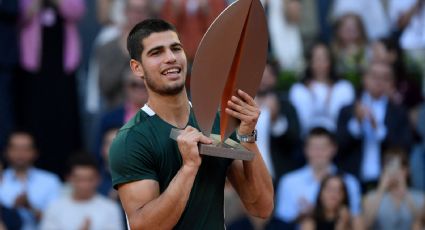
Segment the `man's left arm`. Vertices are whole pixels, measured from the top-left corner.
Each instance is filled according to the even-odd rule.
[[[270,216],[273,210],[274,203],[273,202],[274,190],[273,192],[272,178],[268,172],[259,150],[255,142],[251,143],[245,142],[241,142],[241,145],[248,150],[254,153],[255,155],[252,161],[245,161],[235,160],[231,165],[227,174],[229,180],[232,184],[239,195],[245,207],[250,214],[257,217],[266,218]],[[260,114],[260,110],[251,96],[240,90],[238,90],[239,97],[233,96],[228,102],[228,106],[226,109],[226,113],[240,120],[241,122],[237,132],[240,135],[248,135],[252,133],[255,128],[258,118]]]

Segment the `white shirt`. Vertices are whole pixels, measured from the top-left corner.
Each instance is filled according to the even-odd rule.
[[[276,216],[283,221],[290,222],[294,221],[304,209],[306,204],[311,205],[315,205],[320,187],[320,181],[317,181],[314,176],[313,169],[307,165],[284,176],[280,180],[277,192],[276,211]],[[349,199],[351,213],[356,216],[360,214],[361,206],[361,196],[360,187],[358,182],[351,174],[344,174],[344,181],[347,188]],[[330,172],[335,173],[337,169],[333,166],[329,167]]]
[[[4,171],[2,179],[0,182],[0,201],[5,207],[13,208],[16,198],[24,192],[26,191],[29,202],[35,209],[44,210],[47,206],[53,200],[59,195],[61,187],[61,183],[59,179],[55,174],[42,170],[34,168],[28,169],[27,181],[21,181],[16,177],[15,170],[9,168]],[[25,230],[36,229],[37,224],[35,218],[28,209],[19,208],[18,211],[23,221],[23,229]]]
[[[311,128],[318,126],[326,128],[331,131],[336,130],[336,124],[341,108],[352,103],[355,98],[355,93],[351,83],[345,80],[339,80],[331,86],[314,80],[309,87],[301,83],[297,83],[292,86],[289,92],[289,99],[295,108],[301,125],[303,135],[307,134]]]
[[[400,38],[400,44],[403,49],[425,49],[425,4],[423,4],[422,8],[413,16],[408,24],[405,29],[404,29]],[[408,10],[415,4],[416,4],[417,0],[390,0],[389,5],[389,13],[392,24],[394,28],[400,16]]]
[[[375,119],[377,125],[376,129],[373,129],[370,120],[365,118],[360,124],[356,118],[351,118],[348,124],[348,129],[351,134],[356,137],[363,137],[363,156],[361,168],[362,181],[369,181],[376,180],[379,178],[381,170],[381,142],[386,137],[387,129],[385,125],[385,120],[388,100],[385,96],[378,99],[372,98],[369,94],[364,93],[361,100],[362,104],[369,108],[370,111]]]
[[[85,222],[86,218],[90,219],[90,230],[119,230],[123,229],[123,224],[120,209],[116,203],[100,195],[96,195],[92,199],[83,202],[74,200],[71,196],[64,196],[52,203],[47,209],[43,216],[40,228],[42,230],[77,230],[81,229]]]

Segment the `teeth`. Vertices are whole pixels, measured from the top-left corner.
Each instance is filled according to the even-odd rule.
[[[178,68],[172,68],[170,69],[165,71],[163,74],[178,73],[180,72],[180,69]]]

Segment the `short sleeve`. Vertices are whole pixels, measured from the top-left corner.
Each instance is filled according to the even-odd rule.
[[[155,159],[148,140],[145,136],[138,132],[131,129],[124,129],[118,133],[111,146],[109,153],[109,164],[111,172],[113,187],[116,189],[118,185],[139,180],[150,179],[158,181],[158,172]]]

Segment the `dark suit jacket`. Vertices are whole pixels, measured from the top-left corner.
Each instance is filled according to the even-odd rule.
[[[337,139],[339,147],[338,155],[336,157],[336,163],[338,167],[345,171],[353,174],[360,178],[360,172],[363,155],[363,137],[361,136],[358,138],[352,136],[348,129],[349,120],[354,117],[354,104],[352,104],[343,108],[340,113],[337,126]],[[390,102],[389,102],[387,106],[384,122],[387,128],[387,134],[381,144],[381,154],[386,148],[395,146],[404,148],[408,153],[411,142],[412,135],[405,109]]]
[[[281,176],[302,166],[304,162],[303,161],[304,158],[300,147],[301,145],[300,134],[301,136],[300,126],[296,112],[295,108],[292,105],[284,96],[280,95],[280,114],[286,117],[288,123],[288,127],[286,131],[282,135],[276,136],[270,135],[270,151],[271,157],[273,164],[275,176],[275,181],[277,182]]]

